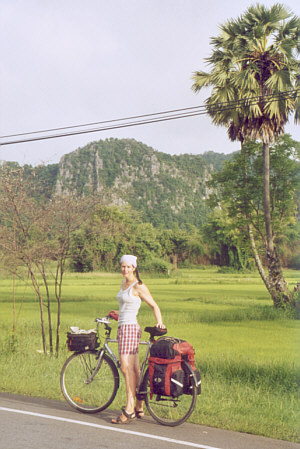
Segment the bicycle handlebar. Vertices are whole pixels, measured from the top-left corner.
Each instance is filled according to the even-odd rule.
[[[167,329],[165,328],[159,328],[155,326],[153,327],[145,327],[144,331],[149,333],[150,335],[150,339],[153,340],[155,336],[159,336],[159,337],[167,333]],[[118,316],[117,312],[113,311],[109,312],[108,316],[106,316],[102,318],[96,318],[95,321],[96,322],[100,324],[108,325],[112,322],[108,319],[111,318],[118,320]],[[110,326],[109,329],[111,330]]]
[[[95,322],[102,324],[111,324],[111,321],[109,321],[108,317],[104,317],[102,318],[97,318],[96,317]]]

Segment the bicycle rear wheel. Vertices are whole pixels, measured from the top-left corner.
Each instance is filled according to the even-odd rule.
[[[183,423],[189,418],[195,408],[197,396],[197,390],[195,380],[191,368],[186,362],[181,362],[186,365],[186,370],[190,373],[191,381],[190,394],[184,394],[177,397],[163,396],[154,394],[152,395],[150,391],[149,372],[149,368],[147,368],[142,384],[144,388],[142,390],[147,392],[144,396],[146,406],[151,416],[158,422],[163,425],[174,427]]]
[[[82,353],[75,353],[67,359],[61,371],[60,380],[61,390],[65,398],[70,405],[80,411],[86,413],[96,413],[105,409],[111,404],[115,397],[119,386],[119,373],[113,361],[104,353],[100,367],[96,373],[95,371],[98,361],[99,352],[95,351],[87,351]]]

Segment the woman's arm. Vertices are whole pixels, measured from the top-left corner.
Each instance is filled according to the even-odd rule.
[[[154,300],[149,290],[145,284],[137,284],[134,286],[134,290],[136,293],[141,299],[142,300],[147,303],[152,310],[156,320],[156,326],[160,328],[165,328],[165,326],[163,323],[160,309],[157,304]]]

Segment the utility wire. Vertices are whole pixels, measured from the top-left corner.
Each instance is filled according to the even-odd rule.
[[[25,136],[24,139],[10,140],[0,143],[1,146],[20,143],[44,140],[103,131],[143,125],[146,124],[155,123],[196,116],[208,114],[211,115],[221,112],[244,108],[258,103],[262,101],[274,102],[291,98],[295,99],[299,94],[299,89],[288,91],[276,94],[271,94],[263,96],[252,97],[228,102],[221,102],[209,105],[205,105],[171,110],[162,112],[157,112],[150,114],[139,115],[123,118],[70,126],[45,130],[14,134],[0,137],[1,138],[8,138]],[[56,131],[66,131],[67,132],[38,136],[35,137],[33,135],[52,132]],[[82,129],[74,131],[67,131],[94,125],[106,125],[94,128]],[[25,137],[30,135],[34,137]]]
[[[54,128],[43,130],[22,133],[0,136],[0,138],[7,138],[28,135],[36,134],[55,131],[63,130],[96,125],[116,122],[140,118],[155,116],[184,111],[190,111],[198,109],[204,109],[207,107],[204,105],[200,106],[185,108],[175,109],[167,111],[133,116],[117,119],[108,120],[89,123],[85,124],[68,126],[58,128]],[[282,93],[265,95],[264,97],[251,97],[250,100],[253,101],[257,101],[262,98],[266,99],[280,96],[288,94],[290,95],[294,95],[295,90],[291,91],[283,92]],[[248,100],[242,99],[229,102],[222,102],[214,104],[209,107],[211,109],[217,106],[217,108],[231,104],[243,103]]]
[[[126,117],[125,118],[115,119],[103,121],[94,122],[85,124],[69,126],[62,127],[43,130],[14,134],[4,136],[0,136],[0,138],[5,138],[14,137],[33,134],[49,132],[76,128],[97,125],[101,124],[112,123],[127,120],[135,119],[139,118],[155,116],[177,112],[191,110],[201,108],[205,108],[205,106],[197,106],[193,107],[176,109],[162,112],[155,112],[155,113],[139,115]]]

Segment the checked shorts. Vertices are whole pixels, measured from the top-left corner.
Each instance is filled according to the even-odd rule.
[[[119,355],[132,354],[137,354],[139,347],[139,343],[141,336],[142,330],[138,324],[125,324],[118,327],[117,336],[118,343],[119,349]]]

